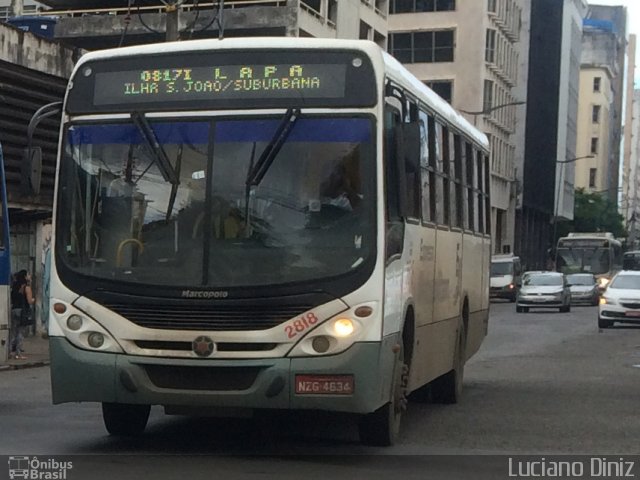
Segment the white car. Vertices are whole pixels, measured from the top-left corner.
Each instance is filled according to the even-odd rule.
[[[640,271],[631,271],[623,270],[616,275],[609,284],[601,296],[600,301],[598,317],[598,326],[601,328],[607,328],[612,326],[615,322],[628,323],[640,323]]]

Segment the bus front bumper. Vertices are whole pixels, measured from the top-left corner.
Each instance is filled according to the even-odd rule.
[[[213,407],[247,409],[305,409],[360,413],[370,413],[388,402],[394,361],[393,347],[398,339],[393,335],[385,338],[381,343],[357,343],[344,352],[332,356],[241,360],[233,359],[172,359],[86,351],[75,347],[62,337],[50,337],[51,373],[53,403],[78,402],[104,402],[158,405],[169,407]],[[328,375],[353,376],[353,390],[350,394],[338,393],[296,393],[296,375],[304,375],[311,379],[315,375]]]

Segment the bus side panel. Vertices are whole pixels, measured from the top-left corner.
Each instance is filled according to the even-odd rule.
[[[462,264],[462,233],[428,228],[423,228],[421,235],[421,248],[414,249],[414,259],[412,271],[413,279],[411,294],[414,299],[416,308],[416,335],[413,360],[410,373],[410,389],[415,389],[451,370],[453,366],[456,334],[461,310],[461,298],[462,286],[460,271]]]
[[[489,300],[489,279],[490,243],[488,239],[465,233],[463,243],[463,262],[462,273],[463,289],[467,294],[469,302],[469,318],[466,353],[468,359],[478,350],[487,332],[487,327]]]
[[[462,244],[462,233],[441,230],[437,230],[436,238],[434,308],[433,322],[438,322],[459,317],[461,310],[461,293],[460,270],[462,266],[463,245]]]
[[[434,368],[439,369],[435,364],[433,356],[437,359],[440,342],[434,342],[434,333],[428,328],[433,322],[435,261],[436,245],[436,229],[417,225],[407,224],[405,232],[405,254],[407,258],[406,281],[408,298],[412,299],[415,315],[415,332],[412,361],[409,380],[410,388],[415,388],[427,382],[432,376]]]

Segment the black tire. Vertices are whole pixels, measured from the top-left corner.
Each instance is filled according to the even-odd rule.
[[[612,327],[614,322],[609,320],[605,320],[600,318],[598,318],[598,327],[602,329]]]
[[[116,436],[136,436],[143,433],[147,424],[150,411],[150,405],[145,405],[106,403],[102,403],[102,410],[104,423],[109,434]]]
[[[463,386],[464,367],[466,360],[466,330],[464,324],[461,323],[457,338],[456,351],[454,358],[454,368],[450,371],[434,380],[431,384],[431,389],[432,401],[436,403],[453,404],[458,402],[461,398]]]
[[[359,419],[359,437],[362,444],[372,446],[390,446],[395,443],[399,435],[402,412],[406,409],[407,401],[407,393],[409,368],[404,359],[404,347],[401,347],[395,366],[392,397],[391,401],[372,413],[364,415]]]

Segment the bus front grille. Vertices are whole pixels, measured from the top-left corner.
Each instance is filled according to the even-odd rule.
[[[103,304],[106,307],[141,327],[156,329],[214,331],[235,331],[264,330],[272,328],[311,309],[313,305],[243,306],[220,306],[164,305],[118,304]]]
[[[160,388],[180,390],[219,391],[240,391],[249,389],[254,383],[262,367],[208,367],[186,366],[145,365],[144,368],[150,380],[155,386]]]

